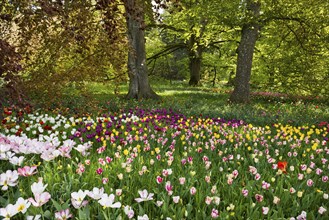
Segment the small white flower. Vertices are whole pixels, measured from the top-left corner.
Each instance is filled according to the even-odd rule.
[[[326,208],[325,210],[325,208],[321,206],[322,207],[319,207],[318,211],[321,215],[325,213],[327,210]]]
[[[274,196],[273,203],[275,204],[279,204],[280,202],[280,198],[276,196]]]
[[[78,209],[79,208],[85,205],[86,205],[86,201],[84,201],[84,199],[89,191],[82,191],[81,189],[77,192],[72,192],[71,195],[71,201],[73,206]]]
[[[134,213],[133,209],[129,206],[125,206],[124,209],[124,211],[128,218],[130,219],[134,217]]]
[[[17,199],[19,200],[17,200],[15,205],[17,212],[20,212],[24,214],[30,206],[32,204],[27,200],[26,200],[21,197],[19,198]]]
[[[35,216],[28,216],[27,215],[26,220],[37,220],[41,219],[41,215],[37,215]]]
[[[163,205],[163,201],[158,201],[157,200],[156,205],[159,207]]]
[[[177,204],[179,202],[180,198],[180,196],[173,196],[173,202]]]
[[[19,212],[17,210],[15,206],[16,205],[9,204],[4,208],[0,208],[0,216],[2,216],[5,218],[3,219],[8,219],[8,220]]]
[[[103,207],[108,208],[106,207],[115,208],[119,208],[121,207],[121,203],[120,202],[112,203],[114,202],[114,198],[115,198],[114,194],[106,195],[108,194],[103,194],[101,199],[98,201]]]
[[[262,207],[262,213],[265,215],[267,215],[269,211],[269,208],[267,207]]]
[[[4,173],[0,174],[0,186],[2,186],[1,190],[6,191],[8,188],[8,186],[15,186],[17,185],[17,181],[19,176],[17,171],[16,170],[12,171],[11,170],[7,170],[6,173]]]
[[[144,191],[139,190],[138,192],[140,196],[140,198],[135,198],[135,202],[136,201],[139,203],[145,201],[153,200],[153,197],[154,193],[148,193],[146,189],[142,190]]]
[[[217,205],[219,205],[220,201],[220,197],[216,196],[214,196],[213,199],[213,203]]]
[[[137,220],[149,220],[148,216],[145,214],[143,216],[139,216],[138,215]]]
[[[94,187],[93,190],[88,192],[88,196],[94,199],[94,200],[98,200],[101,199],[101,198],[104,193],[104,189],[103,187],[101,188]]]
[[[302,220],[307,218],[307,213],[304,211],[303,210],[299,216],[297,216],[297,220]]]
[[[44,185],[42,180],[41,178],[38,182],[34,182],[31,186],[31,190],[34,195],[41,194],[42,194],[47,186],[47,185],[48,184]]]

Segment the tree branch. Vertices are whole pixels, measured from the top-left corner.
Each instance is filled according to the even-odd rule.
[[[179,49],[185,48],[186,46],[186,44],[184,43],[177,43],[179,44],[170,45],[166,46],[163,50],[148,58],[147,57],[148,64],[154,59],[156,59],[160,57],[171,53]]]
[[[306,23],[305,20],[304,20],[300,18],[293,17],[277,16],[271,16],[273,17],[269,17],[261,21],[262,23],[266,23],[277,20],[293,21],[295,21],[301,24]]]
[[[150,24],[146,26],[147,31],[148,30],[152,28],[156,28],[167,29],[182,33],[183,32],[187,31],[186,30],[177,28],[176,27],[164,24]]]

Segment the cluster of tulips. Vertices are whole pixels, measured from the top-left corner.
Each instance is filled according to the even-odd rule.
[[[329,168],[328,123],[324,122],[317,125],[296,126],[277,124],[260,127],[238,120],[228,120],[198,116],[187,116],[164,109],[133,109],[124,113],[112,113],[95,116],[67,117],[59,114],[35,112],[18,115],[7,109],[2,120],[0,139],[0,215],[5,219],[25,218],[32,219],[66,219],[73,218],[86,219],[90,218],[107,219],[119,218],[126,219],[241,219],[281,219],[324,219],[329,218],[327,210],[329,202],[328,173]]]

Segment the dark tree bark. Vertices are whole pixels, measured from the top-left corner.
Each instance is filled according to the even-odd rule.
[[[189,85],[192,86],[198,86],[200,83],[201,76],[201,72],[202,54],[203,50],[202,46],[198,45],[198,43],[196,40],[194,35],[192,35],[190,39],[189,46],[189,64],[190,76]],[[196,43],[197,47],[195,50],[194,46]]]
[[[192,86],[196,86],[200,84],[201,75],[202,55],[204,49],[203,45],[199,44],[204,34],[208,22],[206,18],[201,18],[200,23],[201,27],[200,30],[200,34],[201,35],[197,36],[194,34],[192,34],[189,40],[188,48],[189,52],[189,60],[190,78],[189,85]]]
[[[213,68],[214,73],[214,77],[212,81],[213,87],[215,87],[216,80],[217,76],[217,71],[216,66],[213,66],[214,70]]]
[[[257,17],[259,17],[260,7],[260,2],[252,0],[247,0],[247,10],[253,17],[253,21],[242,26],[241,40],[238,48],[237,67],[236,72],[235,85],[234,90],[230,97],[230,101],[237,103],[246,103],[250,101],[250,85],[249,85],[251,73],[252,66],[252,62],[254,50],[260,28],[260,26],[257,21]]]
[[[196,86],[200,84],[200,80],[201,76],[200,72],[201,68],[201,58],[197,57],[192,57],[194,58],[190,58],[189,69],[190,67],[190,76],[189,85],[192,86]]]
[[[124,2],[126,13],[126,18],[128,33],[129,50],[128,55],[128,63],[129,85],[129,91],[126,98],[131,99],[150,99],[148,98],[156,99],[160,97],[151,89],[149,82],[146,61],[145,41],[144,32],[144,14],[142,6],[137,5],[136,0],[125,0]]]

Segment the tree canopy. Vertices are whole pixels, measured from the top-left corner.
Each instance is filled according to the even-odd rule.
[[[326,0],[309,1],[303,0],[293,3],[287,0],[245,0],[241,1],[205,0],[162,1],[138,0],[133,1],[117,0],[91,0],[81,1],[59,0],[10,0],[0,2],[0,74],[2,89],[19,99],[24,97],[23,93],[28,91],[29,94],[59,95],[69,87],[83,88],[84,83],[92,81],[105,82],[114,79],[117,83],[128,81],[130,85],[128,93],[129,98],[146,98],[157,97],[151,88],[148,77],[150,73],[171,79],[187,79],[190,85],[198,85],[202,82],[215,84],[216,80],[233,82],[234,88],[231,98],[233,102],[248,102],[250,89],[255,89],[312,95],[329,96],[327,80],[329,76],[328,63],[329,21],[327,11],[329,4]]]

